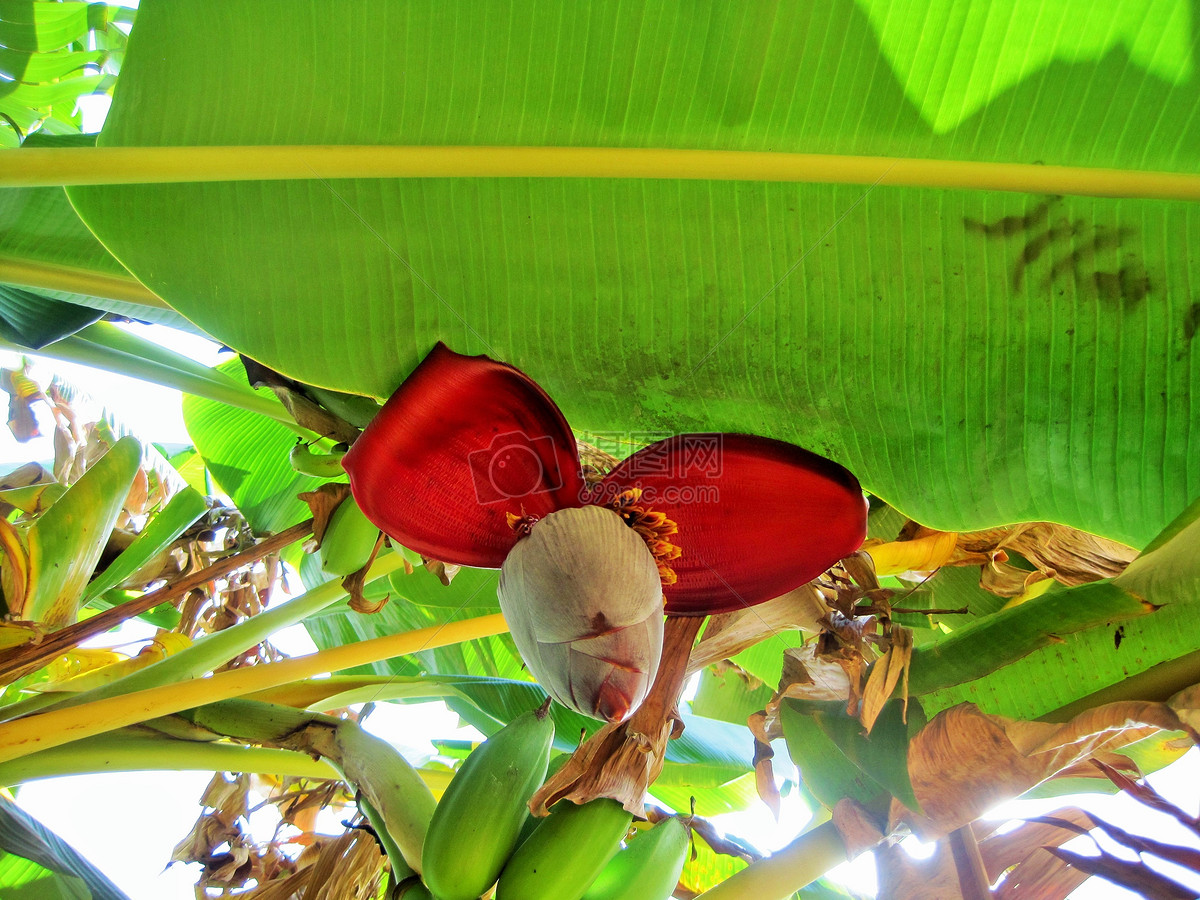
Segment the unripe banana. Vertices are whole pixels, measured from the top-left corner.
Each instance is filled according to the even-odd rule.
[[[423,882],[416,878],[402,882],[398,886],[397,893],[394,895],[397,900],[434,900],[433,896],[429,890]]]
[[[307,443],[299,442],[291,450],[289,454],[289,461],[294,470],[302,474],[323,478],[338,478],[346,474],[341,465],[343,453],[324,454],[314,453]]]
[[[457,771],[435,810],[426,836],[422,858],[422,877],[437,900],[475,900],[496,882],[504,865],[512,853],[528,813],[527,801],[545,778],[554,729],[547,705],[519,716],[476,748]]]
[[[584,894],[583,900],[669,900],[677,885],[688,855],[689,843],[687,829],[678,818],[671,817],[648,829],[641,830],[628,842],[627,847],[616,854]]]
[[[550,813],[513,855],[503,869],[497,888],[496,900],[579,900],[616,852],[632,821],[632,816],[615,800],[602,798],[580,805],[564,800],[555,805]]]
[[[368,520],[352,497],[348,494],[332,514],[322,538],[319,552],[323,571],[330,575],[343,576],[357,571],[367,564],[379,536],[379,529]]]

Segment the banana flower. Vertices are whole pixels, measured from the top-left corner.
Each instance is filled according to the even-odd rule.
[[[734,611],[771,599],[807,582],[859,547],[865,537],[866,503],[856,478],[842,466],[788,443],[742,434],[681,434],[647,446],[619,464],[596,484],[583,478],[576,441],[560,409],[534,381],[515,367],[481,356],[462,356],[439,343],[389,400],[343,458],[353,496],[368,518],[391,538],[426,557],[458,565],[500,569],[499,600],[516,645],[531,673],[557,701],[586,715],[616,723],[625,720],[643,700],[656,674],[662,645],[663,616],[697,616]]]

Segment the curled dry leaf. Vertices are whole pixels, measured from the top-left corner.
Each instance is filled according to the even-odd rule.
[[[1066,586],[1075,586],[1119,575],[1137,555],[1137,551],[1127,545],[1066,526],[1047,522],[1034,522],[964,533],[939,532],[909,521],[894,542],[868,542],[863,548],[873,561],[877,574],[927,573],[944,566],[982,566],[981,587],[1007,599],[1022,596],[1040,582],[1053,580]],[[1033,572],[1007,564],[1008,551],[1018,553],[1034,566]]]
[[[1064,900],[1089,877],[1088,873],[1075,869],[1056,857],[1047,849],[1039,848],[1031,853],[1013,869],[1009,871],[995,893],[995,900]]]
[[[863,700],[860,717],[865,729],[869,733],[883,707],[903,679],[901,695],[904,705],[904,721],[907,722],[908,676],[913,649],[912,631],[895,625],[890,631],[891,645],[882,657],[872,666],[863,694]]]
[[[422,561],[425,569],[435,576],[443,585],[449,587],[456,576],[462,567],[458,565],[448,564],[441,561],[422,556]]]
[[[1187,730],[1194,741],[1199,737],[1169,704],[1140,701],[1127,701],[1107,704],[1085,712],[1065,723],[1023,722],[984,714],[972,704],[961,704],[939,713],[911,740],[908,761],[909,774],[923,814],[914,813],[893,799],[890,815],[891,830],[903,822],[924,839],[935,839],[971,821],[998,803],[1017,796],[1060,771],[1099,752],[1114,750],[1162,730]]]
[[[740,611],[711,616],[702,638],[693,651],[688,667],[689,675],[770,638],[781,630],[792,629],[814,632],[821,630],[821,620],[829,611],[820,592],[811,584],[807,584],[769,601]]]
[[[848,859],[852,859],[860,854],[878,845],[884,838],[880,822],[858,802],[848,798],[841,798],[832,810],[832,820],[845,845]]]
[[[980,850],[988,878],[994,882],[1003,873],[1025,860],[1038,849],[1047,846],[1056,846],[1074,837],[1069,830],[1042,822],[1030,821],[1008,832],[992,835],[980,842]],[[1094,824],[1088,812],[1078,808],[1069,807],[1055,811],[1055,817],[1089,830]]]
[[[326,482],[313,491],[300,492],[297,496],[309,506],[313,519],[313,536],[316,546],[319,547],[334,511],[350,494],[349,484],[337,482]]]
[[[344,577],[342,581],[342,585],[349,595],[348,605],[353,611],[365,614],[374,614],[380,612],[390,599],[390,594],[378,600],[369,600],[365,595],[366,577],[386,539],[381,532],[365,565],[356,571]]]

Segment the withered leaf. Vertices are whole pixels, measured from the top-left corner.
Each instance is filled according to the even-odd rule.
[[[325,482],[313,491],[300,492],[297,496],[309,506],[313,519],[313,536],[318,548],[323,539],[325,531],[335,510],[350,494],[349,484],[340,482]]]

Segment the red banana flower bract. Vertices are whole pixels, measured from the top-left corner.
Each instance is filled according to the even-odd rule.
[[[663,612],[687,617],[732,611],[763,602],[805,583],[860,546],[865,536],[866,504],[855,476],[836,463],[785,442],[741,434],[683,434],[652,444],[627,458],[595,486],[584,483],[576,442],[561,412],[545,392],[519,369],[487,358],[462,356],[439,343],[389,400],[344,457],[353,495],[369,519],[399,543],[428,557],[454,564],[502,569],[500,599],[514,639],[530,671],[557,700],[588,715],[620,722],[641,702],[657,670]]]

